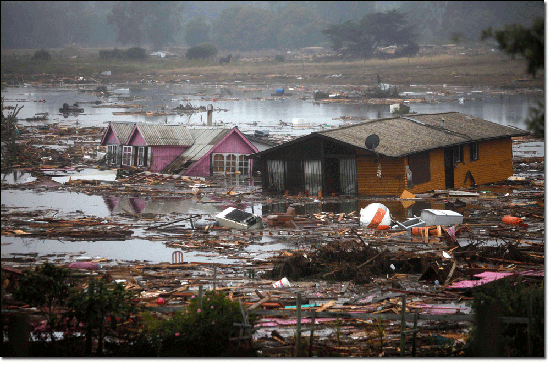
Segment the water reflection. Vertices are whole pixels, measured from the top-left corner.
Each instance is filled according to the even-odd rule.
[[[213,119],[216,124],[232,126],[236,125],[244,132],[252,132],[257,129],[264,129],[277,134],[300,136],[317,130],[323,126],[335,127],[346,124],[342,116],[366,119],[386,118],[391,116],[388,105],[350,104],[316,104],[312,102],[312,92],[303,92],[306,99],[294,98],[272,99],[268,97],[270,92],[268,85],[261,89],[251,85],[243,85],[233,91],[233,97],[239,100],[222,100],[212,101],[220,91],[218,87],[206,87],[198,85],[176,85],[168,87],[145,87],[140,90],[131,88],[124,96],[106,98],[96,95],[80,92],[76,89],[12,88],[7,88],[1,92],[7,103],[15,101],[25,106],[18,117],[23,119],[32,117],[40,113],[49,113],[53,121],[57,120],[72,123],[77,116],[81,126],[100,126],[111,120],[134,122],[157,122],[161,120],[170,123],[193,125],[203,125],[205,120],[205,113],[195,113],[191,115],[172,115],[157,117],[138,115],[112,115],[117,109],[101,107],[102,103],[138,105],[137,109],[123,109],[127,111],[146,109],[153,112],[162,107],[168,110],[188,101],[195,107],[205,107],[212,103],[214,107]],[[491,95],[484,93],[467,92],[444,96],[428,95],[426,91],[416,91],[411,86],[411,90],[402,90],[402,96],[427,97],[435,103],[410,103],[411,111],[422,113],[461,112],[504,125],[511,125],[526,130],[525,120],[529,113],[529,108],[536,105],[537,101],[545,97],[540,95]],[[87,113],[76,116],[70,113],[59,120],[58,106],[67,100],[77,100],[79,104],[96,104],[95,108],[87,108]],[[309,121],[314,128],[297,129],[290,126],[281,126],[280,121],[290,123],[295,117]],[[199,88],[204,88],[204,94],[196,95]],[[35,102],[39,100],[45,100],[44,104]],[[28,93],[21,93],[22,89]]]

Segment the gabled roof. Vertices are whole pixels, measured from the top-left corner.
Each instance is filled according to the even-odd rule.
[[[110,122],[109,126],[102,139],[101,144],[103,145],[109,131],[110,129],[116,136],[122,145],[127,144],[134,133],[134,130],[138,130],[145,142],[147,146],[189,146],[193,144],[193,138],[187,127],[182,125],[169,125],[151,124],[127,122]]]
[[[194,139],[186,126],[180,125],[170,125],[136,124],[136,128],[140,133],[144,140],[147,146],[189,146],[193,145]]]
[[[197,161],[206,154],[231,131],[231,129],[225,128],[201,127],[197,127],[189,130],[194,142],[192,146],[183,152],[167,166],[162,170],[165,172],[170,172],[180,168],[190,161]]]
[[[135,123],[121,122],[110,122],[109,126],[106,131],[101,141],[101,145],[104,145],[104,141],[107,136],[108,132],[111,130],[119,140],[121,144],[125,144],[129,137],[133,129],[134,129]]]
[[[457,112],[449,112],[447,113],[425,114],[413,114],[361,122],[340,128],[317,132],[253,155],[253,157],[265,154],[304,140],[318,136],[347,145],[351,147],[363,150],[367,150],[365,146],[365,138],[373,134],[378,135],[380,141],[375,150],[379,154],[390,157],[401,157],[438,148],[505,137],[528,135],[529,132],[519,129],[505,126]]]

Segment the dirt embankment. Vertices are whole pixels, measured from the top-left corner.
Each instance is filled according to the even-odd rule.
[[[423,85],[446,85],[516,89],[533,88],[544,89],[544,71],[540,71],[535,78],[526,73],[526,60],[514,59],[502,54],[442,54],[383,60],[340,60],[325,58],[302,60],[296,59],[283,62],[275,62],[272,57],[254,58],[235,58],[228,64],[220,65],[215,59],[201,63],[193,62],[183,59],[151,59],[141,62],[99,61],[93,56],[64,60],[54,60],[38,70],[36,65],[11,58],[2,59],[2,81],[14,80],[37,81],[53,76],[73,80],[78,76],[104,83],[135,83],[152,81],[170,83],[190,82],[207,83],[251,83],[297,85],[375,85],[379,82],[402,86]],[[108,69],[113,73],[108,76],[100,74]]]

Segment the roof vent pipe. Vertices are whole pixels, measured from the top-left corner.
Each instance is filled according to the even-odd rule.
[[[213,106],[212,104],[208,104],[207,107],[207,124],[208,126],[212,126],[212,122]]]

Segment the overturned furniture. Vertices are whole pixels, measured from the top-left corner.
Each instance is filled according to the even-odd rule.
[[[220,226],[225,227],[232,228],[240,230],[250,230],[259,229],[263,228],[263,222],[261,217],[232,207],[230,207],[215,216]]]
[[[267,216],[267,222],[269,226],[282,226],[289,225],[294,220],[295,216],[295,208],[289,206],[286,212],[287,213],[280,213],[272,214]]]

